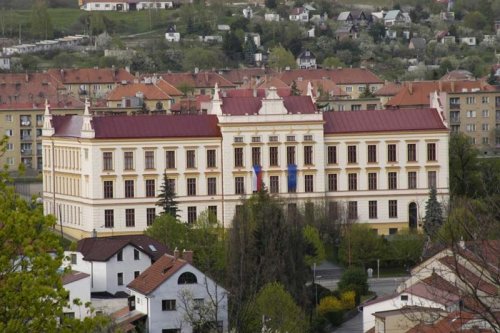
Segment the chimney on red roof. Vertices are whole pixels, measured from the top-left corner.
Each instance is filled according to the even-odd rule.
[[[177,246],[174,251],[174,258],[176,261],[179,257],[180,253],[178,249],[177,250]]]
[[[193,260],[193,251],[189,250],[190,251],[183,250],[182,257],[182,259],[186,261],[191,264],[192,264]]]
[[[412,82],[409,82],[408,87],[408,88],[410,95],[413,94],[413,87]]]
[[[438,82],[439,88],[439,92],[443,92],[442,91],[443,86],[442,88],[442,82],[440,79]]]
[[[454,92],[455,90],[455,82],[453,81],[451,81],[451,91]]]

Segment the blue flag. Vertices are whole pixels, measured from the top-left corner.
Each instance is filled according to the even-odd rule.
[[[294,192],[296,191],[297,183],[297,166],[294,164],[289,164],[288,167],[288,191],[290,192]]]

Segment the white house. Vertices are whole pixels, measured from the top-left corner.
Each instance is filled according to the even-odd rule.
[[[477,42],[476,37],[461,37],[460,39],[460,43],[465,44],[469,46],[476,46],[477,44]]]
[[[316,59],[315,55],[310,51],[309,50],[305,50],[299,54],[296,60],[297,64],[298,67],[302,69],[315,69],[317,68]]]
[[[6,70],[6,71],[10,70],[11,66],[11,61],[10,57],[7,56],[0,52],[0,70]]]
[[[309,10],[304,7],[302,7],[292,8],[289,14],[289,20],[292,21],[301,22],[305,23],[309,21]]]
[[[181,258],[179,252],[175,251],[174,256],[164,255],[149,268],[126,286],[130,289],[129,310],[147,315],[146,325],[148,332],[153,333],[171,332],[188,333],[193,332],[193,322],[187,319],[187,313],[197,319],[196,313],[203,307],[212,319],[204,323],[218,329],[218,332],[228,332],[228,308],[227,291],[191,264],[192,252],[187,257],[188,252],[184,252]]]
[[[221,24],[217,25],[217,31],[229,32],[231,29],[229,25],[225,24]]]
[[[223,37],[219,35],[208,35],[204,36],[198,36],[199,40],[199,41],[204,42],[209,42],[222,43],[223,39]]]
[[[248,19],[252,19],[253,17],[253,11],[251,7],[249,6],[247,7],[242,10],[243,14],[244,17]]]
[[[244,40],[246,42],[248,38],[252,38],[254,42],[257,47],[257,48],[261,46],[261,41],[260,34],[256,33],[245,33]]]
[[[264,20],[270,22],[279,22],[280,20],[280,15],[276,13],[266,13],[264,16]]]
[[[90,310],[84,306],[91,301],[91,280],[89,274],[73,270],[70,273],[64,274],[62,278],[64,287],[69,294],[68,297],[68,302],[69,306],[63,309],[64,316],[74,318],[83,319],[91,315]],[[79,304],[73,304],[76,299]]]
[[[179,42],[180,40],[180,33],[176,31],[176,26],[174,25],[167,28],[167,32],[165,34],[165,39],[169,42]]]
[[[65,254],[70,260],[66,264],[71,266],[72,269],[80,271],[90,275],[90,287],[92,292],[108,293],[114,295],[120,292],[127,292],[126,285],[149,267],[153,262],[166,253],[166,248],[162,244],[147,236],[143,235],[127,235],[128,236],[93,237],[82,239],[77,242],[77,251],[66,251]]]
[[[387,26],[400,25],[410,23],[408,22],[409,16],[403,15],[406,14],[399,10],[392,10],[387,12],[384,16],[384,25]]]

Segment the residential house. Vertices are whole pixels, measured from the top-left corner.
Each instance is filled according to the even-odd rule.
[[[337,18],[337,21],[342,22],[346,24],[352,24],[354,21],[354,19],[350,11],[346,11],[340,13]]]
[[[315,69],[317,68],[316,59],[315,55],[310,51],[309,50],[305,50],[298,55],[296,62],[297,62],[297,66],[302,69]]]
[[[229,32],[231,29],[229,25],[225,24],[218,24],[217,26],[217,30],[223,32]]]
[[[243,17],[247,19],[252,19],[253,17],[253,11],[251,7],[249,6],[248,6],[242,10],[243,14]]]
[[[385,14],[384,19],[384,25],[386,26],[405,25],[408,23],[407,18],[402,11],[398,10],[390,10]]]
[[[474,313],[460,311],[456,311],[439,317],[438,320],[432,321],[431,320],[427,321],[420,320],[419,324],[404,333],[422,333],[445,332],[454,332],[473,333],[477,332],[486,333],[494,333],[498,332],[498,328],[492,327],[491,324],[479,315]]]
[[[496,34],[498,35],[496,36],[500,35],[500,20],[495,20],[495,24],[494,25],[496,26],[494,26]]]
[[[131,314],[141,313],[147,316],[145,320],[145,326],[150,333],[161,333],[170,332],[189,333],[194,332],[193,323],[187,319],[187,313],[204,309],[208,313],[214,313],[213,319],[205,324],[212,325],[219,332],[228,332],[228,292],[209,277],[192,265],[192,253],[185,251],[181,256],[177,250],[173,255],[163,255],[150,267],[127,285],[131,296],[128,309]]]
[[[111,108],[120,107],[135,107],[146,112],[155,112],[166,113],[174,102],[174,98],[164,91],[158,86],[158,85],[151,83],[133,83],[121,85],[118,86],[107,95],[107,107]]]
[[[258,85],[262,79],[263,80],[267,77],[275,74],[273,70],[265,67],[261,68],[256,67],[254,68],[240,68],[224,70],[220,71],[219,74],[239,88],[243,86],[248,88],[252,88],[255,84]]]
[[[414,50],[418,52],[422,52],[425,51],[426,47],[426,41],[424,38],[414,37],[410,40],[408,48],[412,50]]]
[[[176,29],[176,25],[172,25],[174,26],[170,26],[167,28],[167,32],[165,34],[165,39],[169,42],[179,42],[180,40],[180,34]]]
[[[155,115],[94,117],[86,107],[83,116],[56,117],[47,112],[44,121],[42,149],[44,154],[43,184],[44,212],[53,214],[61,207],[60,222],[64,231],[77,238],[87,237],[95,228],[102,235],[140,233],[151,224],[156,214],[156,199],[165,171],[175,189],[181,219],[193,224],[201,212],[208,210],[218,217],[224,227],[229,227],[242,197],[250,197],[259,184],[251,183],[253,165],[262,164],[262,178],[269,186],[269,191],[285,199],[292,198],[299,204],[309,201],[336,202],[349,207],[350,217],[367,224],[381,234],[389,234],[403,228],[417,228],[430,187],[436,187],[440,198],[446,199],[448,194],[448,148],[449,132],[441,117],[442,113],[436,109],[386,110],[372,110],[348,112],[319,112],[310,96],[280,96],[278,89],[272,87],[264,91],[249,89],[245,95],[233,95],[231,90],[221,91],[216,85],[206,115]],[[338,212],[339,204],[327,203],[331,214]],[[59,168],[52,168],[53,154]],[[369,71],[360,71],[365,79]],[[290,179],[289,173],[295,173],[296,177]],[[74,156],[62,159],[58,156]],[[407,154],[413,157],[408,162]]]
[[[65,264],[70,266],[72,270],[79,271],[90,275],[90,289],[92,293],[107,293],[113,295],[122,295],[128,292],[126,286],[160,258],[167,253],[167,248],[161,243],[145,235],[123,235],[121,236],[97,237],[83,238],[78,241],[76,251],[65,251],[65,256],[70,258]],[[130,225],[132,222],[130,213],[125,212],[125,222]],[[100,228],[94,229],[93,233],[98,235],[104,226]],[[134,211],[134,208],[127,208],[126,211]]]
[[[441,43],[444,44],[455,44],[456,42],[456,37],[451,35],[446,35],[441,38]]]
[[[357,39],[358,37],[358,31],[355,25],[350,24],[339,27],[335,32],[335,35],[336,39],[342,41],[342,40]]]
[[[11,68],[11,59],[9,56],[5,55],[4,54],[0,52],[0,70],[9,71]]]
[[[460,43],[463,44],[465,44],[469,46],[476,46],[477,44],[476,37],[461,37],[460,39]]]
[[[254,42],[257,48],[259,48],[261,45],[261,39],[260,34],[256,33],[245,33],[244,40],[245,43],[248,39],[249,38],[253,39]]]
[[[90,11],[116,11],[123,12],[140,10],[155,9],[169,9],[174,7],[174,1],[138,0],[133,1],[121,0],[79,0],[79,6],[81,10]]]
[[[374,96],[380,99],[380,102],[383,107],[385,107],[386,103],[393,97],[402,89],[402,85],[398,83],[392,82],[386,82],[382,87],[374,92],[373,93]]]
[[[337,18],[337,21],[342,22],[346,24],[351,24],[365,26],[371,22],[371,14],[366,14],[364,11],[360,10],[352,10],[354,11],[341,12]]]
[[[264,20],[270,22],[279,22],[280,20],[280,15],[276,13],[268,13],[264,14]]]
[[[373,313],[375,320],[375,324],[373,328],[367,331],[369,333],[405,333],[412,330],[417,326],[423,322],[427,323],[431,323],[435,322],[441,318],[444,318],[448,313],[438,308],[431,308],[419,306],[404,306],[404,307],[393,310],[380,311]],[[445,332],[443,331],[435,331],[438,332]]]
[[[309,22],[309,10],[307,9],[303,6],[304,7],[297,7],[290,10],[289,16],[289,20],[292,21],[305,23]]]
[[[89,274],[73,270],[71,272],[67,273],[62,276],[62,281],[64,289],[69,293],[68,298],[68,306],[63,309],[63,313],[64,317],[83,319],[91,315],[90,309],[85,306],[87,304],[91,302],[91,279]],[[74,304],[76,299],[80,305]]]
[[[203,36],[198,36],[199,41],[207,43],[222,43],[223,41],[223,36],[219,35],[207,35]]]
[[[314,25],[311,29],[307,30],[305,34],[307,38],[315,38],[315,28]]]
[[[218,73],[209,71],[198,71],[196,70],[192,73],[160,73],[158,76],[184,93],[188,93],[192,95],[207,95],[212,96],[214,86],[217,85],[220,89],[225,90],[233,88],[236,88],[236,84],[229,81]]]

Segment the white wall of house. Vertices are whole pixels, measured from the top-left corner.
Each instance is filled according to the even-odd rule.
[[[69,293],[69,306],[64,308],[63,311],[65,313],[74,313],[75,318],[83,319],[91,315],[89,309],[85,307],[86,303],[90,302],[91,298],[91,294],[90,285],[91,283],[90,276],[81,279],[70,283],[65,284],[64,287]],[[77,305],[73,304],[73,301],[78,298],[82,305]]]
[[[148,329],[150,333],[161,333],[163,329],[180,329],[181,333],[192,333],[192,326],[185,320],[185,306],[182,301],[182,296],[184,292],[188,291],[193,299],[204,299],[205,302],[210,302],[210,296],[219,298],[218,307],[218,321],[223,321],[223,331],[227,333],[228,327],[228,315],[227,292],[221,287],[216,287],[215,282],[208,278],[201,272],[189,264],[186,264],[166,281],[149,295],[143,295],[133,290],[129,292],[136,297],[136,310],[144,313],[148,315]],[[178,285],[178,277],[185,272],[192,272],[197,278],[197,284],[185,285]],[[176,300],[176,311],[162,311],[162,300]]]

